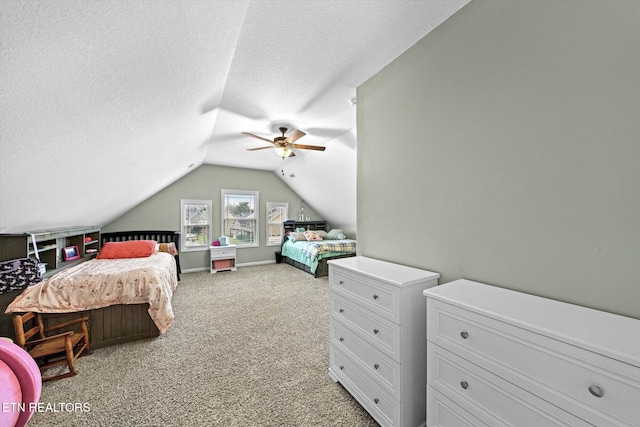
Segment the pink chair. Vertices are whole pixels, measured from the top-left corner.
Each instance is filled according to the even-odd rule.
[[[0,427],[12,427],[16,425],[20,414],[19,410],[12,405],[17,402],[22,402],[22,393],[20,385],[17,378],[13,372],[13,370],[0,360],[0,402],[2,402],[3,407],[0,413]]]
[[[0,410],[0,427],[24,427],[31,418],[34,412],[34,407],[38,402],[40,397],[42,382],[40,371],[32,357],[20,347],[8,341],[0,340],[0,400],[9,411]]]

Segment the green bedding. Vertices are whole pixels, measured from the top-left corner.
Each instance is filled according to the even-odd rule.
[[[312,242],[302,241],[293,242],[290,240],[285,241],[282,248],[282,255],[305,265],[311,269],[311,273],[315,274],[319,261],[323,259],[348,254],[355,254],[356,240],[347,239],[345,240],[328,240]]]

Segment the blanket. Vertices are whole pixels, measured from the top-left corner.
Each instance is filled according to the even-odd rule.
[[[37,284],[26,288],[6,309],[6,313],[31,311],[43,313],[63,313],[90,310],[118,304],[149,304],[149,314],[161,333],[165,332],[173,322],[174,316],[171,305],[171,298],[177,286],[176,264],[173,256],[165,252],[158,253],[144,258],[110,259],[94,259],[61,271]]]
[[[302,255],[312,259],[321,254],[330,252],[351,253],[356,253],[356,240],[323,240],[321,241],[313,241],[307,242],[301,249]]]

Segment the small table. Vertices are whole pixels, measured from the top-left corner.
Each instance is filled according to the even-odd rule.
[[[220,271],[236,271],[236,245],[227,245],[225,246],[210,246],[210,271],[212,274]]]

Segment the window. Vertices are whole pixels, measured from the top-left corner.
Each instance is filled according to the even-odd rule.
[[[227,190],[223,189],[221,202],[222,214],[221,216],[222,220],[221,228],[223,235],[229,238],[229,243],[237,245],[239,247],[252,247],[259,246],[258,224],[259,212],[258,208],[259,204],[259,197],[257,191]]]
[[[181,251],[187,251],[208,250],[212,240],[212,200],[199,200],[181,199]]]
[[[288,219],[288,202],[266,202],[266,209],[267,246],[280,246],[282,243],[282,229],[281,224]]]

